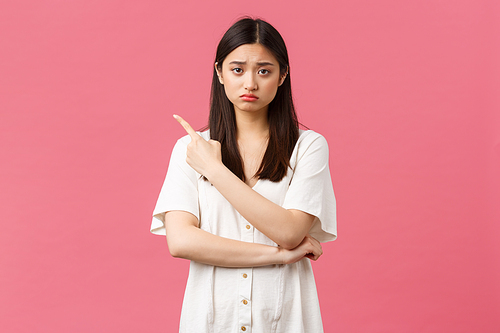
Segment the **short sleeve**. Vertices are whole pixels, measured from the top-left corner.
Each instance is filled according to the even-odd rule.
[[[292,179],[283,204],[283,208],[300,210],[316,217],[315,221],[309,233],[313,237],[322,242],[332,241],[336,239],[337,235],[336,202],[329,167],[329,154],[328,145],[326,139],[319,134],[312,131],[306,131],[300,136],[290,161],[293,172]]]
[[[198,190],[197,186],[198,182],[198,175],[186,162],[186,153],[187,145],[191,140],[189,136],[185,136],[177,141],[172,151],[167,174],[159,195],[156,205],[153,212],[153,217],[150,231],[155,234],[160,235],[165,235],[166,233],[164,222],[166,212],[174,210],[186,211],[194,215],[199,219]]]

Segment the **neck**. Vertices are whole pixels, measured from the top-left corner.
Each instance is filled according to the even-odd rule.
[[[269,125],[267,115],[267,107],[265,110],[249,112],[235,110],[235,116],[237,132],[237,140],[244,140],[248,138],[252,138],[251,139],[267,137],[269,133]]]

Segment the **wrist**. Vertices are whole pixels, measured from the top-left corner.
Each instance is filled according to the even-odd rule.
[[[204,175],[214,186],[218,179],[220,179],[224,177],[224,173],[228,170],[226,166],[221,162],[214,165],[209,169],[208,169]]]
[[[276,264],[281,264],[279,265],[285,264],[285,252],[286,250],[280,247],[277,247],[275,248],[277,252],[276,255],[277,260]]]

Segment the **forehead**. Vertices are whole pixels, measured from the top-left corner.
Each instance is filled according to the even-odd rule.
[[[270,62],[278,65],[278,62],[274,56],[267,48],[260,44],[245,44],[240,46],[235,49],[230,53],[228,55],[224,61],[226,63],[233,61],[237,61],[246,62],[250,64],[260,62]]]

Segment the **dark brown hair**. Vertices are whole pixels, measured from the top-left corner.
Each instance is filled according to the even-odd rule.
[[[288,54],[284,41],[278,31],[268,23],[260,19],[246,17],[239,20],[229,28],[222,38],[217,48],[215,61],[220,72],[223,61],[233,50],[242,45],[259,43],[268,49],[278,61],[280,70],[280,76],[289,71],[283,83],[279,86],[275,97],[268,107],[269,137],[268,145],[262,161],[256,175],[260,179],[268,179],[274,182],[281,181],[288,171],[290,158],[299,135],[298,121],[292,99],[290,75]],[[211,92],[209,123],[210,135],[211,139],[219,141],[221,145],[222,161],[236,176],[245,181],[243,165],[236,138],[236,124],[233,104],[228,100],[223,87],[219,82],[215,68],[214,68]]]

